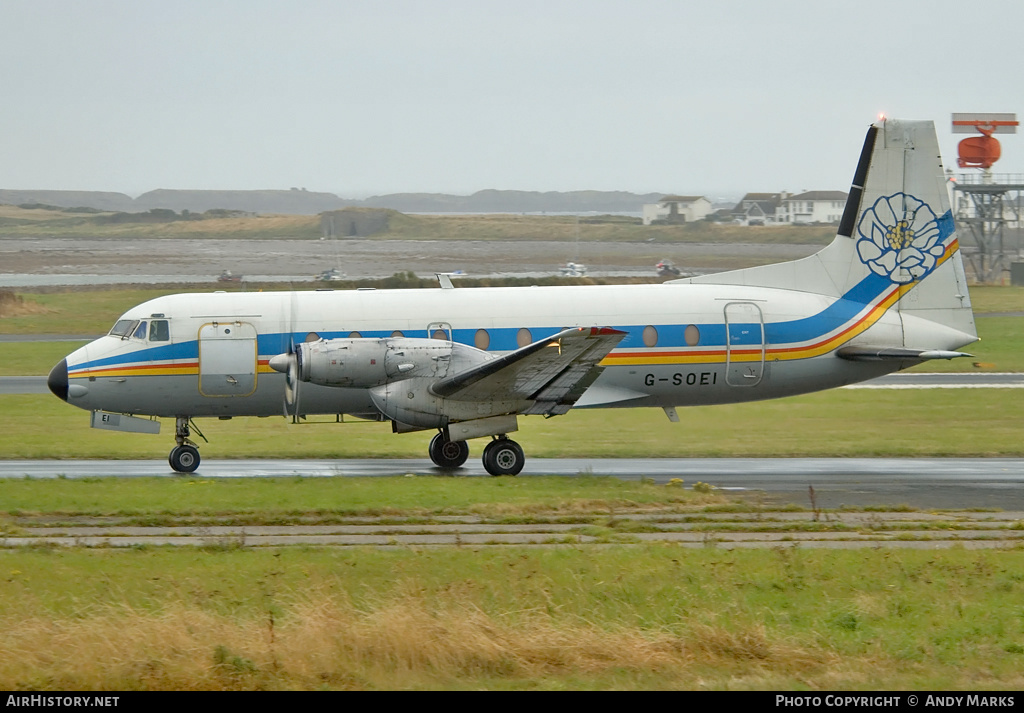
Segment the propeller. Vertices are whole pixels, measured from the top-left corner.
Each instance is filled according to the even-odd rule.
[[[298,376],[299,362],[299,351],[293,344],[288,351],[270,358],[268,364],[274,370],[285,374],[284,409],[284,416],[296,416],[297,412],[299,380]]]
[[[293,290],[290,294],[289,314],[285,330],[287,337],[287,352],[278,355],[270,359],[269,366],[274,370],[285,374],[285,384],[283,404],[283,415],[291,418],[293,423],[297,423],[299,418],[299,382],[298,375],[299,359],[295,336],[296,310],[296,294]]]

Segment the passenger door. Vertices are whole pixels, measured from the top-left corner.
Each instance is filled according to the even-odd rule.
[[[253,324],[237,321],[208,323],[201,326],[199,332],[199,391],[203,396],[216,397],[247,396],[256,390],[257,356],[257,333]]]
[[[726,341],[727,354],[726,381],[730,386],[749,387],[759,384],[763,376],[765,352],[765,344],[763,318],[760,306],[751,302],[730,302],[725,307]]]

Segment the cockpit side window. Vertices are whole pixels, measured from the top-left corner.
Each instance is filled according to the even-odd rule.
[[[153,320],[150,324],[149,340],[153,342],[162,341],[169,341],[169,322],[166,320]]]
[[[132,336],[136,339],[145,340],[147,335],[148,328],[147,321],[140,321]]]
[[[124,338],[133,333],[138,324],[138,320],[123,319],[116,322],[112,329],[110,330],[109,335],[112,336]]]

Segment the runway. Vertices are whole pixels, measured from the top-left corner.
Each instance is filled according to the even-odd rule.
[[[688,487],[700,480],[728,492],[746,494],[774,505],[793,503],[806,507],[827,508],[906,505],[918,509],[954,509],[987,508],[1024,511],[1024,458],[821,458],[553,459],[532,458],[518,477],[604,475],[630,480],[645,478],[662,484],[679,477]],[[489,477],[476,458],[456,471],[441,471],[427,459],[280,460],[234,459],[219,460],[208,458],[193,476],[176,475],[163,460],[32,460],[0,461],[0,477],[18,478],[141,477],[199,477],[220,478],[265,477],[381,477],[390,476]],[[815,501],[811,502],[809,488],[813,486]]]

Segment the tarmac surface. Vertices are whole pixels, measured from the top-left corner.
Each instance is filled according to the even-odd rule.
[[[789,504],[827,508],[883,506],[953,509],[988,508],[1024,511],[1024,458],[660,458],[634,459],[577,458],[554,459],[532,458],[527,456],[526,469],[517,477],[603,475],[630,480],[648,479],[661,485],[678,478],[688,487],[699,480],[731,493],[747,495],[774,506]],[[426,459],[356,459],[340,460],[206,459],[192,476],[182,476],[171,471],[165,460],[0,460],[0,477],[18,478],[147,477],[247,478],[258,477],[382,477],[394,476],[489,477],[478,459],[472,456],[465,466],[454,471],[443,471]]]

